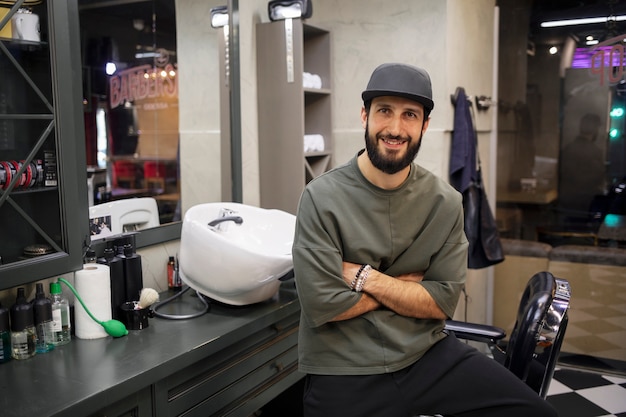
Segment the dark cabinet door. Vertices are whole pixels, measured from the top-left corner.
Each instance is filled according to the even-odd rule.
[[[0,290],[79,269],[82,263],[83,243],[88,235],[87,207],[81,72],[77,6],[75,0],[17,1],[12,7],[0,6],[0,255]]]

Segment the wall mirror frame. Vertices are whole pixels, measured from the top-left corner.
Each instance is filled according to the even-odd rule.
[[[225,94],[226,101],[222,101],[221,108],[228,110],[223,119],[221,130],[228,130],[228,135],[231,139],[230,160],[223,161],[224,165],[222,172],[230,170],[230,175],[226,182],[232,187],[232,198],[236,198],[241,195],[241,148],[240,141],[234,140],[241,137],[240,127],[239,82],[238,35],[238,0],[228,0],[227,4],[230,30],[230,38],[226,46],[230,58],[228,62],[228,90]],[[181,218],[157,226],[134,232],[136,248],[141,248],[168,241],[179,239],[182,226]],[[112,4],[118,9],[132,3],[135,8],[142,6],[149,9],[156,2],[167,2],[174,8],[175,0],[122,0],[115,2],[100,0],[79,0],[79,11],[83,10],[87,11],[110,8]],[[92,239],[91,246],[98,253],[105,247],[109,239],[105,238]],[[158,26],[159,19],[157,15],[154,26]],[[179,210],[183,210],[179,202]],[[221,99],[224,100],[224,92]]]

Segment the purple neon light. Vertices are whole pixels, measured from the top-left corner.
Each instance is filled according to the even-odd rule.
[[[604,59],[604,67],[613,66],[621,66],[626,65],[626,48],[620,45],[619,47],[609,46],[603,46],[595,48],[576,48],[575,51],[572,62],[572,68],[591,68],[593,61],[595,69],[601,67],[600,59]]]

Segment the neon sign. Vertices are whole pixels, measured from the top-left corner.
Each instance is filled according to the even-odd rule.
[[[155,68],[151,65],[147,64],[126,69],[118,72],[109,78],[110,98],[110,105],[111,109],[115,108],[125,103],[150,98],[173,97],[177,97],[177,83],[176,70],[173,65],[168,63],[163,68]]]
[[[592,75],[600,77],[600,85],[604,85],[606,79],[611,84],[615,84],[624,79],[624,68],[626,64],[626,50],[624,46],[624,39],[626,39],[626,33],[606,40],[589,49],[585,48],[577,48],[572,62],[572,68],[589,68]]]

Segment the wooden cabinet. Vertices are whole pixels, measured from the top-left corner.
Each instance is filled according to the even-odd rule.
[[[299,19],[257,24],[257,68],[259,127],[259,150],[261,206],[267,208],[277,208],[295,214],[301,193],[306,183],[330,168],[333,148],[331,104],[331,37],[328,31],[308,24]]]
[[[86,182],[80,65],[80,53],[77,4],[75,0],[50,0],[27,3],[32,6],[24,13],[20,13],[21,1],[13,2],[14,6],[1,6],[0,31],[0,72],[2,79],[0,86],[0,242],[0,290],[79,269],[82,264],[82,245],[88,235]],[[26,15],[39,20],[40,35],[22,39],[11,36],[8,27],[17,15]],[[83,218],[84,223],[68,220]]]

